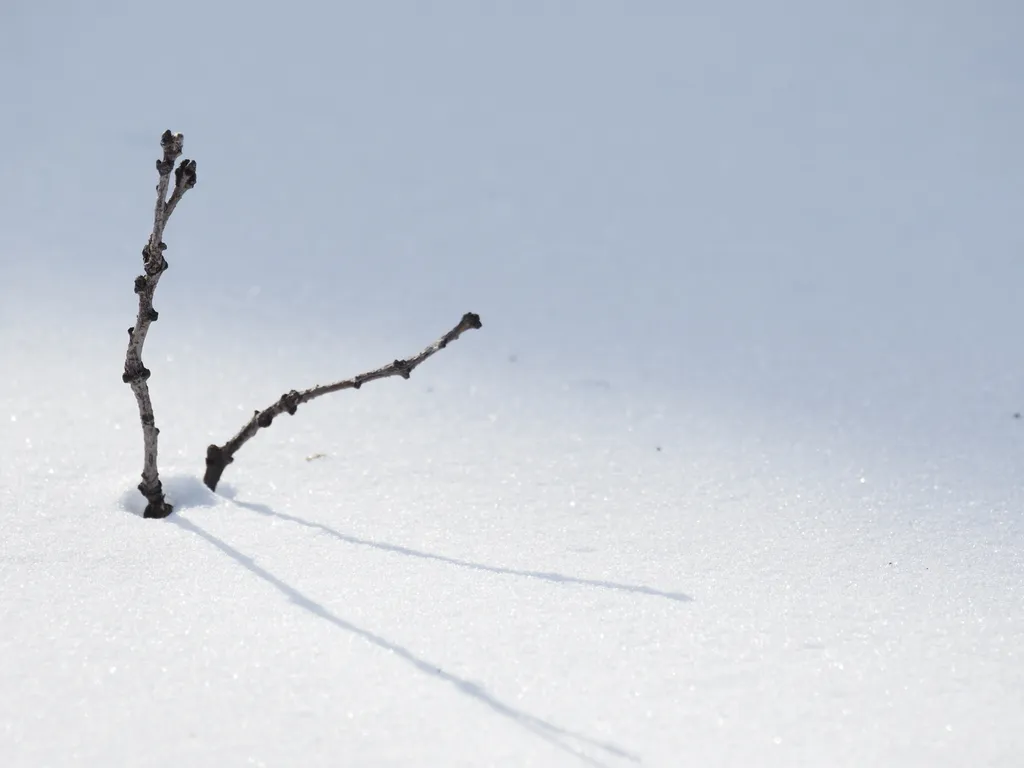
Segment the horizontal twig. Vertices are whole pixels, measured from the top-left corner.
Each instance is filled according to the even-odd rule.
[[[227,465],[233,462],[235,453],[262,428],[269,427],[275,418],[282,413],[294,414],[298,406],[321,396],[345,389],[358,389],[365,383],[394,376],[408,379],[415,368],[469,330],[482,328],[480,317],[474,313],[466,313],[455,327],[416,356],[403,360],[396,359],[391,363],[380,368],[363,373],[351,378],[326,385],[319,385],[303,391],[292,390],[280,397],[275,403],[261,411],[257,410],[239,432],[222,446],[210,445],[207,450],[204,482],[211,490],[215,490]]]

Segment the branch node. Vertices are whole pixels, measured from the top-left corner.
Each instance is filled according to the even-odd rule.
[[[144,268],[148,277],[162,273],[170,266],[162,254],[166,247],[164,243],[160,243],[155,247],[148,245],[143,250],[143,258]]]
[[[134,286],[134,291],[137,295],[146,289],[147,283],[147,279],[145,275],[135,277]]]
[[[147,318],[152,322],[158,321],[159,314],[153,307],[149,308]]]
[[[404,379],[410,379],[412,368],[408,361],[396,359],[392,364],[397,373]]]
[[[123,383],[131,383],[137,381],[147,381],[151,375],[151,371],[143,366],[135,370],[131,371],[127,370],[123,373],[122,377]],[[145,423],[145,417],[143,417],[143,423]],[[152,416],[150,416],[150,421],[152,421]]]
[[[297,412],[298,402],[300,396],[298,392],[292,389],[290,392],[283,396],[280,401],[281,406],[289,415],[293,415]]]

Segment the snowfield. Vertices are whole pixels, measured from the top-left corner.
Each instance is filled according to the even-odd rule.
[[[560,392],[511,365],[503,379],[464,370],[488,339],[484,326],[418,368],[411,381],[389,380],[308,404],[243,447],[216,495],[200,483],[204,445],[238,428],[249,412],[223,389],[236,375],[267,403],[307,364],[287,351],[258,375],[248,359],[201,364],[198,348],[187,343],[153,368],[168,494],[178,511],[165,522],[145,521],[131,468],[141,459],[132,397],[117,379],[115,339],[62,347],[35,332],[1,387],[8,455],[0,471],[0,499],[7,523],[0,550],[3,590],[3,758],[6,765],[569,765],[866,765],[1014,765],[1024,752],[1019,724],[1024,708],[1024,535],[1018,490],[985,487],[953,473],[929,476],[923,460],[874,460],[854,447],[819,458],[800,441],[744,430],[724,419],[607,387],[567,386]],[[174,348],[162,322],[153,327],[152,347]],[[204,391],[225,406],[200,408]]]
[[[855,766],[1016,768],[1024,763],[1024,375],[1020,350],[1024,177],[1020,12],[1008,5],[737,3],[698,12],[675,4],[405,4],[248,6],[243,14],[190,1],[177,4],[174,23],[137,4],[111,0],[88,8],[15,5],[0,11],[1,132],[9,149],[0,201],[0,765],[12,768],[80,766]],[[120,378],[136,301],[131,288],[151,220],[159,133],[181,129],[199,178],[167,226],[168,260],[145,353],[160,439],[160,468],[174,514],[162,522],[141,519],[142,440],[134,398]],[[470,310],[484,321],[403,380],[389,379],[307,403],[244,445],[214,494],[201,483],[206,445],[223,441],[284,392],[350,376],[422,350]]]

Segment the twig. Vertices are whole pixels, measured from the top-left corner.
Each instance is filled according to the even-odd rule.
[[[159,314],[153,307],[153,296],[161,276],[168,266],[163,254],[167,246],[162,240],[169,217],[186,191],[196,186],[196,162],[185,159],[175,171],[175,186],[168,200],[167,193],[171,171],[183,150],[183,135],[168,130],[160,137],[164,157],[155,163],[159,176],[153,230],[142,252],[144,273],[135,279],[134,290],[139,298],[139,308],[135,325],[128,329],[129,339],[122,380],[130,384],[138,404],[144,440],[144,465],[141,482],[138,488],[148,501],[144,514],[145,518],[165,518],[171,513],[172,508],[165,499],[157,468],[158,435],[147,381],[151,372],[142,363],[142,351],[151,323],[157,320]]]
[[[262,428],[269,427],[276,416],[285,413],[294,415],[298,406],[323,395],[346,389],[359,389],[364,383],[397,375],[407,380],[414,369],[427,359],[461,336],[466,330],[482,328],[480,317],[474,313],[466,313],[454,328],[414,357],[403,360],[396,360],[385,366],[333,384],[315,386],[301,392],[293,390],[283,395],[272,405],[261,411],[257,410],[247,424],[233,437],[222,446],[210,445],[207,450],[204,483],[214,492],[226,466],[233,462],[235,453]]]

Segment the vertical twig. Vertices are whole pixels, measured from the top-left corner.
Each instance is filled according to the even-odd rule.
[[[165,518],[171,513],[172,508],[165,499],[157,467],[159,430],[156,425],[147,381],[151,372],[142,363],[142,351],[151,323],[157,320],[159,314],[153,307],[153,296],[161,276],[168,266],[163,254],[167,247],[162,238],[169,217],[186,191],[196,185],[196,163],[186,158],[175,171],[173,166],[182,153],[184,135],[167,130],[160,139],[164,157],[155,163],[159,176],[153,230],[142,253],[144,273],[135,279],[134,290],[139,298],[139,308],[135,325],[128,329],[129,339],[122,380],[130,385],[138,403],[144,441],[144,465],[139,489],[148,501],[144,514],[145,518]],[[169,199],[167,193],[172,169],[175,176],[175,185]]]

